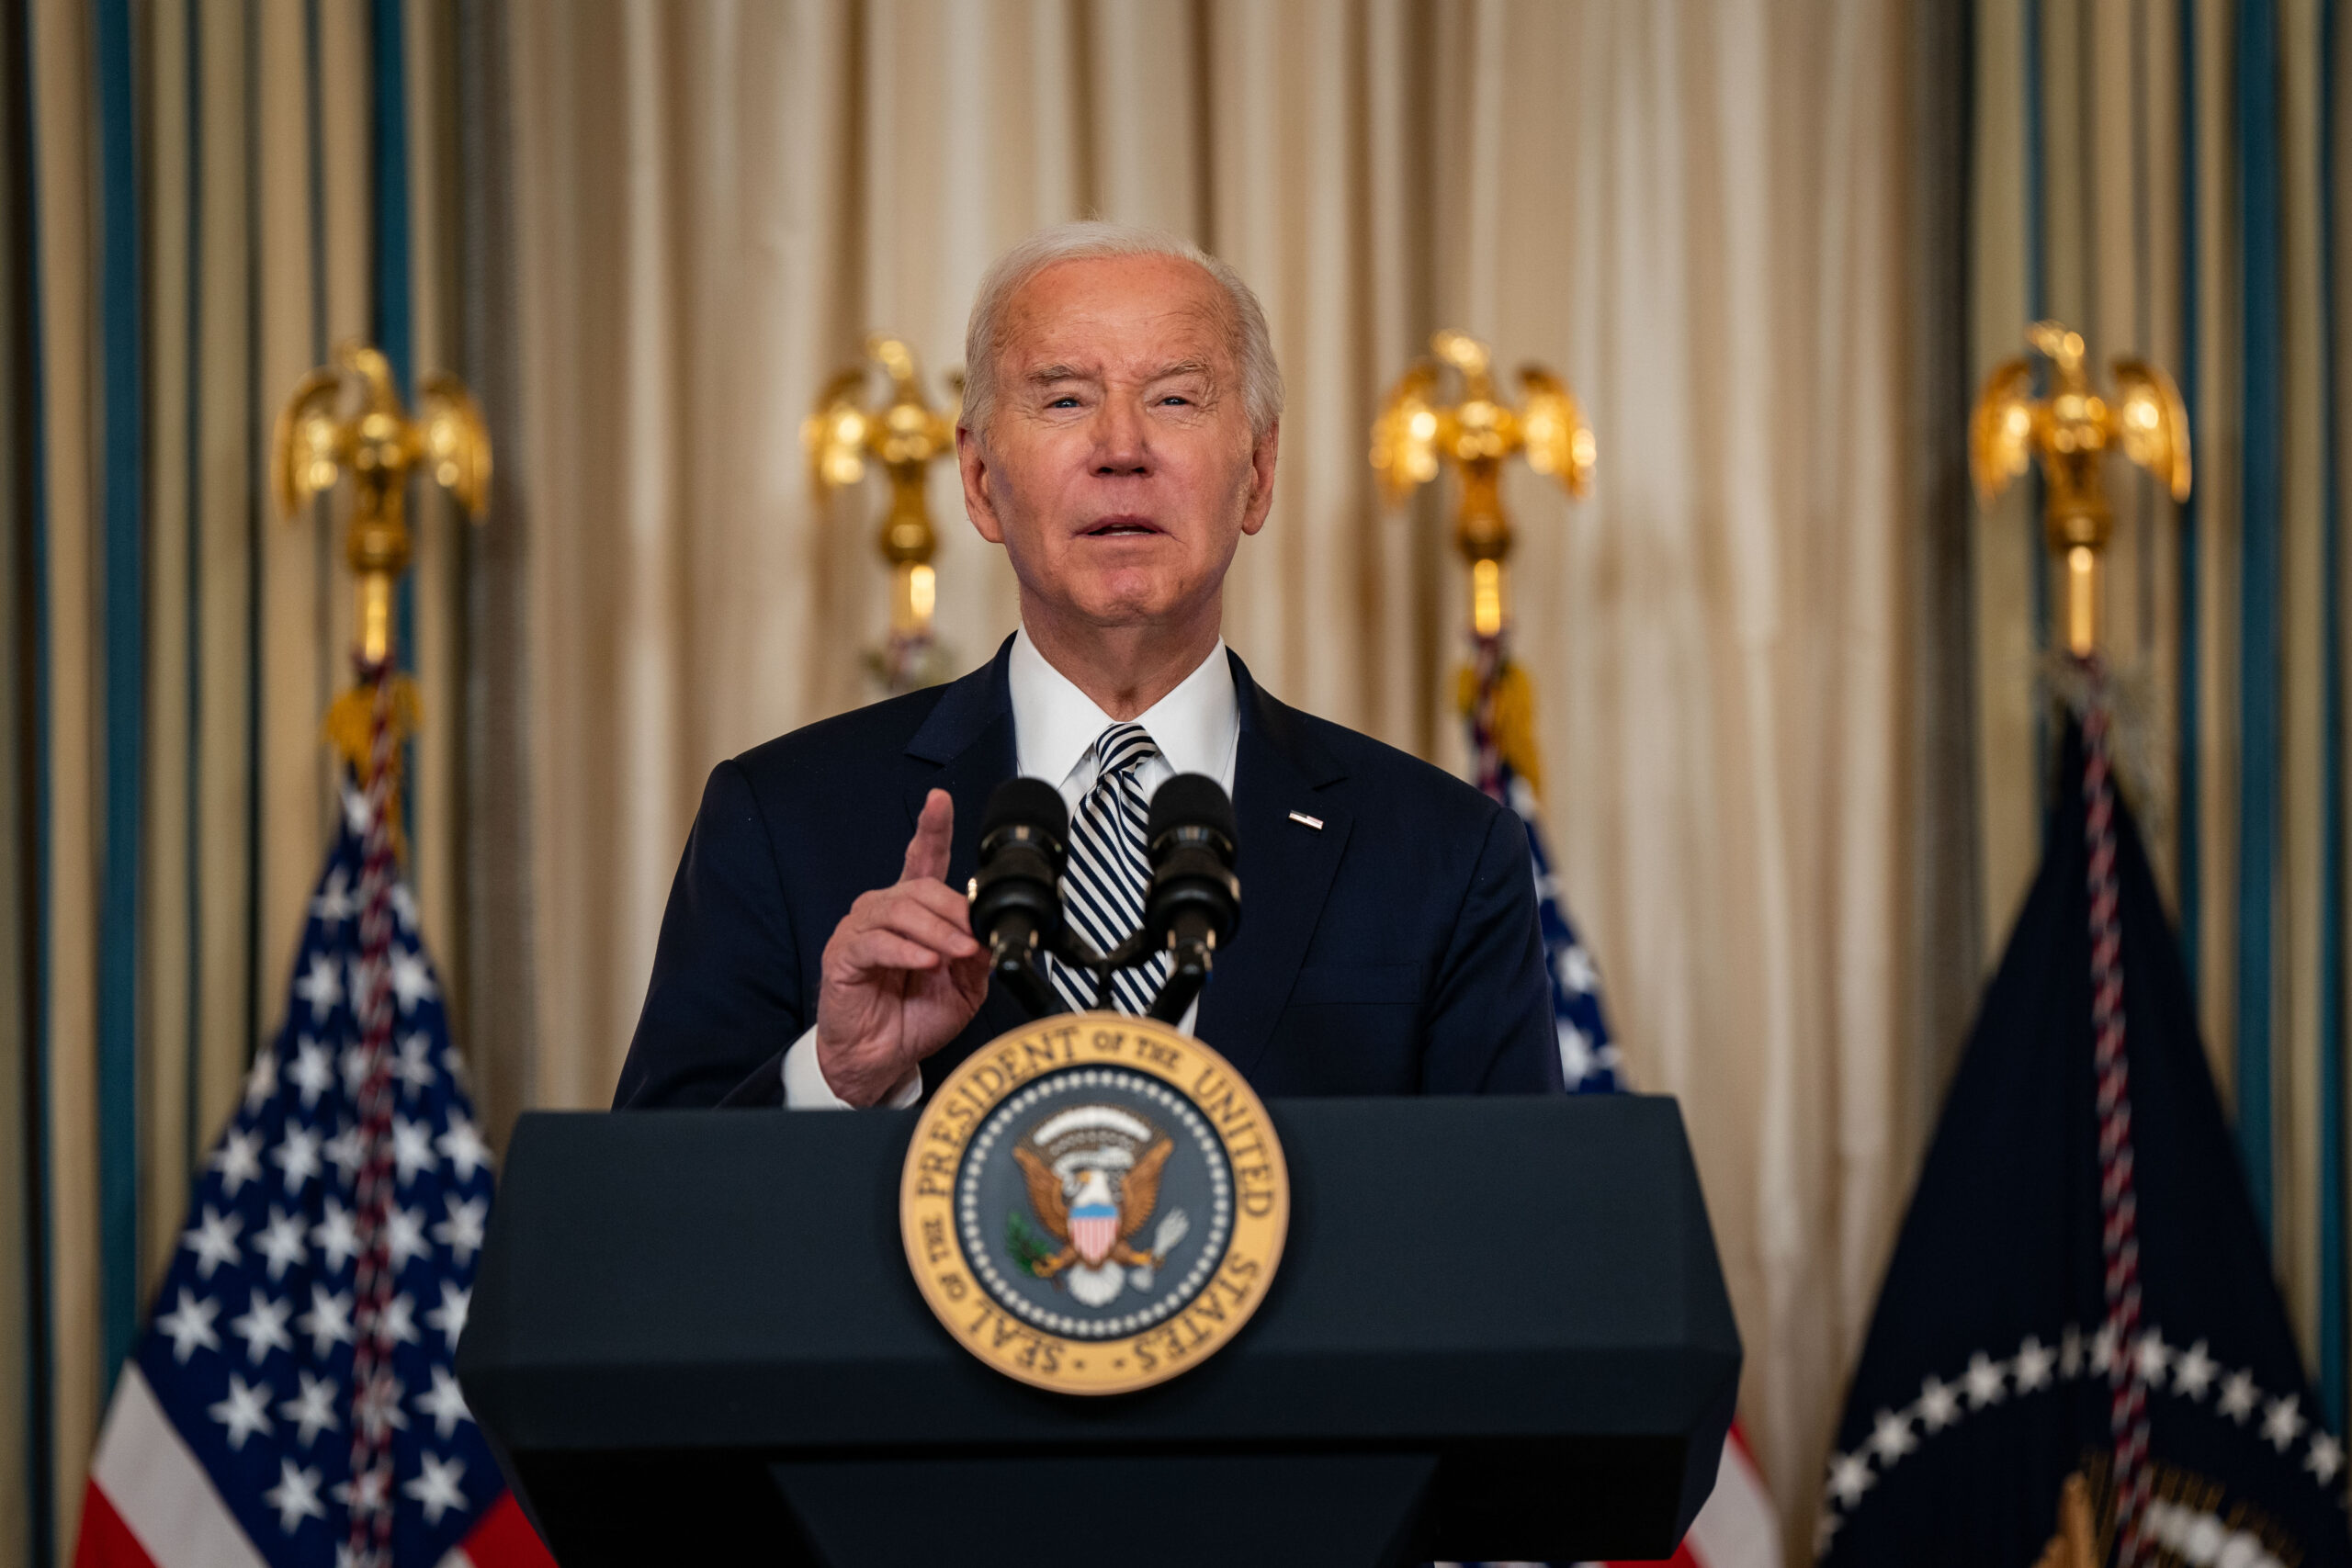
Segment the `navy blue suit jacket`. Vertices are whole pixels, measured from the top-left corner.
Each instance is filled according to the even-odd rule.
[[[1452,775],[1369,738],[1285,706],[1263,692],[1232,657],[1240,720],[1235,784],[1242,919],[1202,997],[1195,1028],[1266,1096],[1559,1091],[1563,1085],[1525,833],[1515,817]],[[956,806],[948,884],[960,887],[976,868],[978,832],[988,795],[1017,770],[1006,642],[991,663],[952,683],[887,701],[807,727],[720,764],[711,775],[665,912],[647,998],[616,1095],[616,1108],[780,1104],[782,1055],[813,1021],[821,952],[856,896],[897,881],[916,817],[931,788],[947,789]],[[926,1093],[975,1048],[1027,1021],[1018,1004],[995,986],[969,1026],[922,1066]]]

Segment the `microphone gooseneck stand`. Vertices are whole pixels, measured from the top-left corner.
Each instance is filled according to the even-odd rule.
[[[1171,971],[1147,1012],[1158,1021],[1176,1024],[1203,991],[1220,942],[1229,942],[1238,919],[1238,882],[1232,870],[1235,840],[1234,809],[1223,788],[1204,774],[1179,774],[1163,784],[1152,798],[1146,836],[1151,871],[1142,926],[1107,954],[1098,953],[1068,928],[1058,889],[1067,860],[1069,816],[1057,790],[1039,780],[1016,777],[997,788],[983,819],[979,870],[969,886],[973,930],[990,953],[991,971],[1033,1019],[1061,1010],[1040,968],[1046,954],[1094,976],[1096,1007],[1107,1006],[1111,974],[1148,964],[1162,950],[1171,954]]]

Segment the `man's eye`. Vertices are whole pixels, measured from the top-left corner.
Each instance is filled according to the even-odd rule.
[[[1164,404],[1188,405],[1193,401],[1190,398],[1182,394],[1166,394],[1161,400]]]
[[[1073,408],[1079,405],[1074,396],[1065,394],[1052,400],[1047,406],[1051,408],[1069,407]]]

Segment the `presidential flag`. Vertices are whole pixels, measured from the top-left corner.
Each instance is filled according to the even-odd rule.
[[[207,1161],[149,1327],[116,1388],[92,1468],[75,1559],[78,1568],[427,1568],[550,1563],[505,1485],[452,1373],[493,1195],[491,1158],[472,1118],[436,976],[418,931],[415,905],[394,871],[384,796],[345,787],[337,834],[310,907],[280,1032],[254,1065],[240,1108]]]
[[[1519,815],[1528,837],[1564,1077],[1571,1092],[1620,1092],[1626,1089],[1620,1056],[1606,1022],[1597,969],[1569,919],[1541,829],[1536,794],[1524,771],[1532,768],[1530,699],[1523,674],[1508,660],[1500,636],[1476,638],[1476,662],[1464,672],[1464,703],[1477,784],[1487,794]],[[1681,1568],[1781,1568],[1779,1519],[1763,1480],[1736,1422],[1725,1441],[1715,1487],[1669,1562]]]
[[[2041,865],[1961,1061],[1883,1285],[1829,1461],[1816,1539],[1829,1566],[2034,1563],[2061,1533],[2058,1560],[2331,1568],[2352,1562],[2344,1502],[2344,1450],[2320,1420],[2210,1073],[2177,942],[2109,767],[2107,704],[2094,666],[2079,724],[2068,726]]]

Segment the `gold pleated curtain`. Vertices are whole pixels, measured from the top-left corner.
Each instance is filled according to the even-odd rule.
[[[1927,1103],[1904,1011],[1902,487],[1904,31],[1884,4],[1175,4],[1139,0],[588,6],[529,0],[513,13],[525,466],[538,525],[530,568],[538,1092],[551,1104],[604,1104],[633,1026],[668,886],[707,771],[726,755],[867,697],[859,656],[884,633],[887,581],[871,544],[873,494],[831,508],[812,499],[795,431],[827,378],[877,327],[904,335],[933,373],[958,362],[972,286],[995,252],[1037,226],[1089,214],[1169,227],[1225,255],[1262,295],[1290,389],[1273,522],[1240,551],[1226,596],[1229,641],[1280,697],[1458,766],[1458,721],[1445,705],[1466,598],[1436,509],[1384,514],[1364,457],[1376,395],[1442,324],[1564,371],[1588,403],[1602,453],[1593,500],[1575,507],[1517,474],[1519,648],[1534,678],[1556,855],[1640,1086],[1683,1096],[1749,1352],[1746,1415],[1798,1542],[1848,1357],[1866,1318]],[[1015,625],[1011,574],[964,523],[952,473],[940,472],[939,630],[967,667]]]

